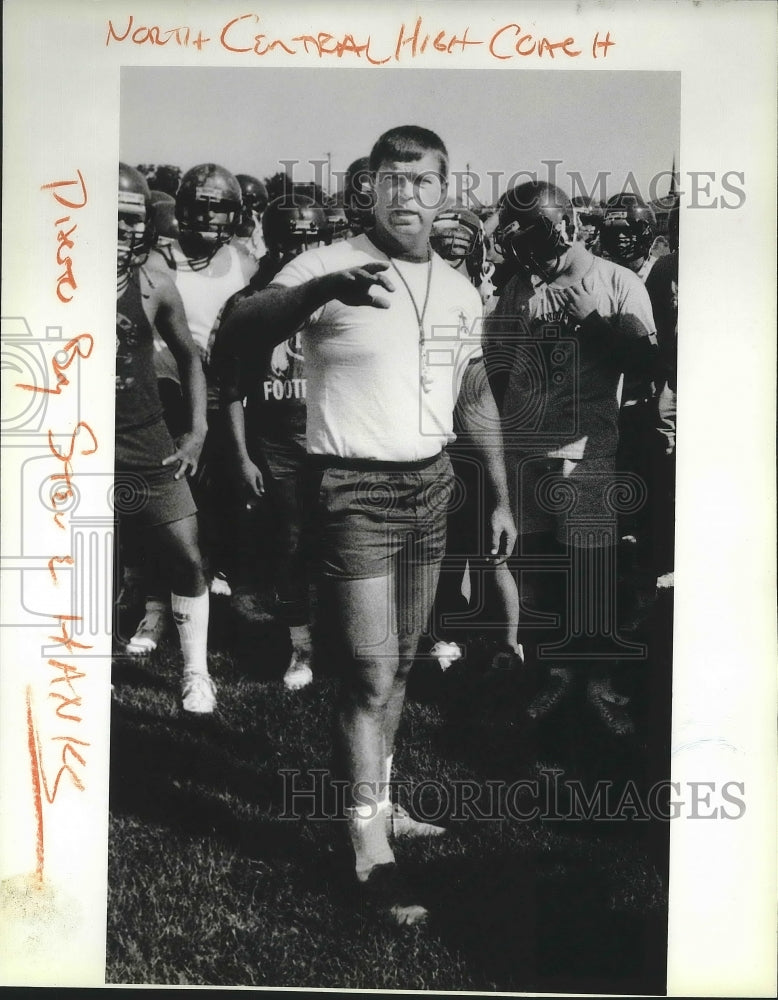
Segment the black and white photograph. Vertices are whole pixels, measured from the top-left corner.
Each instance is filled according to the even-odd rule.
[[[182,9],[183,21],[122,4],[87,18],[96,68],[109,79],[71,151],[67,149],[68,88],[53,93],[65,149],[35,168],[34,258],[47,292],[33,311],[26,294],[3,294],[3,380],[15,403],[3,418],[3,456],[19,494],[4,489],[3,622],[21,636],[32,674],[4,672],[16,759],[3,764],[3,798],[22,803],[17,828],[7,826],[3,898],[13,958],[8,982],[76,985],[62,957],[94,920],[89,960],[105,985],[636,996],[689,995],[765,995],[764,942],[775,922],[768,898],[749,905],[763,932],[712,964],[707,956],[732,933],[724,903],[776,878],[769,850],[736,860],[738,838],[765,826],[774,792],[774,694],[769,559],[759,558],[753,594],[744,589],[742,547],[771,547],[774,511],[742,522],[771,486],[746,478],[770,425],[736,452],[773,389],[770,379],[745,392],[737,361],[766,372],[771,291],[752,339],[715,358],[730,320],[721,283],[704,278],[728,256],[722,238],[752,213],[752,185],[765,186],[716,133],[707,164],[704,128],[686,108],[709,73],[676,57],[625,58],[618,48],[628,29],[659,28],[660,17],[621,20],[606,6],[554,4],[550,18],[497,2],[480,19],[459,4],[392,5],[373,23],[362,6],[248,13],[223,4]],[[749,622],[753,689],[731,654]],[[679,945],[700,911],[710,923],[698,948]],[[85,868],[72,865],[87,829],[96,845]],[[748,421],[739,432],[726,419],[738,397]],[[79,160],[95,120],[108,130]],[[741,984],[721,977],[755,958]],[[724,587],[718,614],[700,598]],[[56,957],[45,974],[44,928]],[[767,94],[747,122],[766,121]],[[741,4],[761,24],[764,4]]]
[[[114,981],[278,986],[642,993],[664,990],[670,811],[669,739],[672,633],[680,74],[525,75],[522,102],[551,109],[540,122],[526,111],[500,123],[505,82],[494,72],[407,71],[399,81],[339,71],[320,82],[314,72],[129,68],[123,71],[118,188],[116,435],[118,594],[112,706],[108,977]],[[267,108],[256,131],[230,111],[242,106]],[[233,914],[214,930],[213,911]]]

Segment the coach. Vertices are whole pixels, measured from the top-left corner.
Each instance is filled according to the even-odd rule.
[[[453,438],[453,409],[462,393],[464,420],[482,458],[491,557],[501,561],[512,551],[516,536],[508,500],[497,411],[484,373],[481,349],[481,303],[477,291],[430,249],[429,238],[433,219],[447,197],[447,148],[434,132],[415,126],[400,126],[379,137],[369,158],[376,225],[369,232],[301,254],[278,274],[268,288],[236,309],[225,332],[239,341],[247,355],[302,330],[307,379],[307,448],[312,466],[324,593],[342,651],[341,686],[336,719],[336,768],[351,790],[347,819],[357,878],[364,891],[395,923],[407,925],[424,921],[428,912],[398,872],[389,838],[439,833],[442,829],[418,823],[388,799],[395,736],[403,707],[406,679],[431,609],[445,547],[446,512],[454,481],[445,447]]]

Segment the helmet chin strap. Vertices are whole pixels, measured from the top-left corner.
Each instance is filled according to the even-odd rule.
[[[225,240],[221,239],[221,234],[217,234],[217,238],[213,240],[203,239],[201,231],[196,230],[182,231],[179,241],[190,262],[193,270],[201,269],[208,266],[220,248],[229,242],[229,238]],[[190,257],[190,251],[195,255]]]

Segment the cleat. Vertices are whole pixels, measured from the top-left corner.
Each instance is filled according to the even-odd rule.
[[[168,608],[162,604],[149,602],[146,607],[146,612],[132,637],[126,645],[126,652],[131,655],[140,656],[148,655],[156,650],[167,628],[168,622]]]
[[[306,654],[301,654],[297,651],[293,651],[292,657],[283,678],[283,683],[285,688],[290,691],[296,691],[302,689],[312,682],[313,678],[313,673]]]
[[[185,672],[182,687],[182,704],[184,710],[193,714],[209,714],[213,712],[216,706],[216,687],[212,679],[207,673],[193,672]]]
[[[551,672],[547,684],[530,702],[526,709],[527,716],[533,720],[541,720],[554,712],[567,697],[573,686],[573,676],[569,669],[557,672]]]
[[[656,585],[657,589],[669,589],[674,588],[674,572],[670,571],[659,576],[656,581]]]
[[[509,670],[523,666],[525,660],[523,646],[520,644],[514,647],[504,643],[493,655],[491,661],[491,668],[498,670]]]
[[[429,915],[428,910],[421,904],[394,862],[375,865],[371,870],[365,881],[361,883],[360,887],[363,900],[395,926],[403,928],[425,924]]]
[[[594,709],[595,713],[611,734],[620,737],[631,736],[635,731],[635,724],[626,707],[628,699],[623,696],[608,692],[608,697],[600,686],[591,683],[587,689],[587,699],[590,706]]]
[[[230,606],[238,618],[247,625],[266,625],[275,623],[275,616],[266,610],[258,596],[250,590],[241,589],[233,592],[230,601]]]
[[[462,651],[458,643],[438,641],[432,648],[429,655],[438,661],[441,670],[445,671],[456,661],[462,657]]]
[[[214,574],[210,584],[210,593],[216,596],[223,596],[230,597],[232,594],[232,590],[225,574],[221,571]]]
[[[387,834],[395,838],[404,838],[408,839],[438,837],[444,835],[448,832],[446,828],[425,822],[414,820],[407,811],[400,804],[392,803],[387,814]]]

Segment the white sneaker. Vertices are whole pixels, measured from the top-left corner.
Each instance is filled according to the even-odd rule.
[[[126,645],[126,652],[132,655],[145,656],[156,650],[166,630],[168,622],[168,608],[162,604],[156,604],[152,606],[147,605],[145,614],[132,637]]]
[[[210,586],[210,593],[216,596],[223,596],[230,597],[232,594],[232,590],[228,580],[223,572],[217,572],[211,581]]]
[[[461,658],[462,654],[462,650],[457,643],[438,641],[432,648],[429,655],[437,660],[442,671],[444,671],[450,667],[452,663]]]
[[[292,655],[289,665],[284,675],[283,682],[286,689],[290,691],[300,690],[312,682],[313,678],[313,672],[307,660],[303,658],[299,658],[296,650]]]
[[[435,837],[447,834],[447,829],[430,823],[414,820],[403,806],[397,803],[392,803],[388,811],[387,821],[387,833],[396,838],[405,838],[409,839]]]
[[[182,704],[185,711],[197,714],[209,714],[213,712],[216,706],[216,687],[212,679],[207,673],[193,672],[185,672],[183,677],[182,694],[183,699]]]

